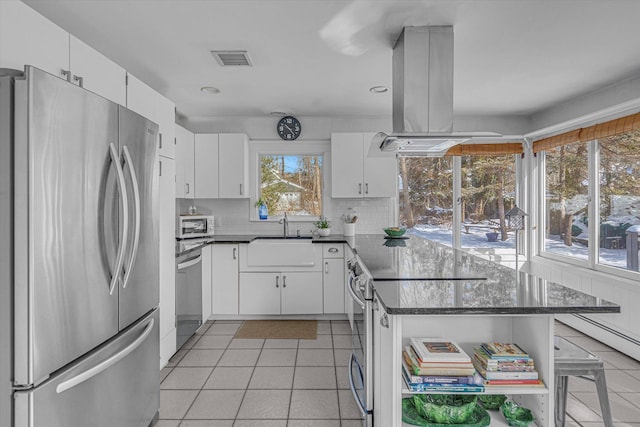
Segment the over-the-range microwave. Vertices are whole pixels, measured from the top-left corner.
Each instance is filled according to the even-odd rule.
[[[189,238],[213,236],[214,234],[214,216],[198,215],[180,215],[178,218],[176,229],[177,238],[182,239]]]

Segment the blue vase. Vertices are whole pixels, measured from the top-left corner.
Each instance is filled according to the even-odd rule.
[[[268,219],[268,209],[266,205],[264,204],[263,204],[259,206],[258,210],[259,218],[260,220],[264,220]]]

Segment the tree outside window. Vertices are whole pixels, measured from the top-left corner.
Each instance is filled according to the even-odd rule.
[[[290,155],[270,154],[268,155],[260,155],[259,159],[260,165],[260,180],[258,197],[266,203],[270,215],[282,215],[286,212],[290,216],[318,216],[322,214],[322,181],[323,155]]]
[[[584,142],[578,142],[561,146],[545,152],[545,175],[546,179],[545,206],[546,218],[545,241],[545,250],[551,252],[581,259],[588,259],[588,233],[589,229],[588,212],[589,191],[588,144]]]
[[[599,187],[600,191],[599,206],[599,264],[622,268],[628,268],[627,258],[639,255],[631,253],[631,247],[627,247],[627,230],[633,225],[640,224],[640,131],[635,131],[598,140],[600,154],[599,175]]]

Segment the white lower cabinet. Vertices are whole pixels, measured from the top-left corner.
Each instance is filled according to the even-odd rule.
[[[326,314],[341,314],[345,313],[345,278],[344,251],[343,244],[323,244],[323,312]]]
[[[212,274],[211,302],[212,312],[215,315],[238,315],[238,289],[239,277],[238,244],[216,244],[211,246],[212,254],[211,258]]]
[[[321,314],[323,310],[322,295],[322,272],[249,272],[240,274],[240,291],[239,296],[240,314]]]
[[[202,261],[202,320],[203,324],[208,320],[212,313],[212,286],[213,282],[212,271],[212,245],[208,245],[203,247],[201,251]]]

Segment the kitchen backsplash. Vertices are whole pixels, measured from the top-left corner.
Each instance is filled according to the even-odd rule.
[[[182,214],[187,214],[190,205],[196,205],[198,214],[215,215],[216,234],[277,234],[282,232],[283,226],[276,221],[253,221],[249,220],[250,210],[250,201],[246,199],[200,199],[196,200],[184,199],[177,199],[177,213]],[[342,234],[344,229],[342,215],[350,208],[356,211],[358,216],[356,227],[356,234],[375,234],[382,233],[382,229],[395,223],[396,198],[385,198],[383,199],[331,199],[329,205],[325,207],[325,214],[332,223],[332,234]],[[314,218],[309,221],[290,221],[289,231],[293,235],[298,229],[303,234],[308,234],[316,228],[311,224],[318,218]]]

